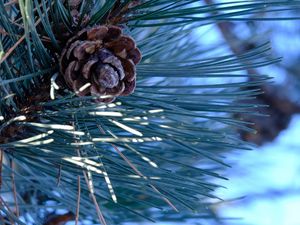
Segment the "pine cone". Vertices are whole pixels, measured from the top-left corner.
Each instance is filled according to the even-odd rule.
[[[113,97],[99,99],[100,102],[112,102],[116,96],[123,96],[131,94],[134,91],[136,82],[136,72],[135,65],[138,64],[141,59],[141,54],[134,41],[131,37],[122,34],[122,32],[120,28],[116,26],[106,26],[102,25],[91,28],[87,28],[81,31],[74,37],[68,41],[62,53],[60,60],[60,71],[68,87],[74,91],[79,96],[103,96],[108,95]],[[88,88],[79,91],[79,89],[87,83],[91,84]]]

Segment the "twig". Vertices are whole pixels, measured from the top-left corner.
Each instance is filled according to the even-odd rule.
[[[77,204],[76,210],[75,221],[75,225],[78,225],[79,217],[80,204],[81,192],[81,178],[82,177],[78,176],[78,183],[77,181],[78,185],[78,189]]]
[[[2,206],[2,207],[7,209],[7,210],[10,214],[14,214],[6,203],[1,196],[0,194],[0,203]],[[12,225],[15,224],[8,215],[7,217]]]
[[[25,35],[23,35],[8,51],[2,56],[4,57],[1,57],[0,61],[0,65],[5,61],[18,46],[19,45],[20,45],[25,38]]]
[[[3,163],[4,153],[3,149],[0,149],[0,191],[2,187],[2,171]]]
[[[89,180],[90,180],[86,171],[83,171],[84,177],[86,182],[91,195],[91,197],[96,208],[96,210],[98,218],[102,225],[107,225],[106,221],[100,208],[94,193],[93,182],[90,183]]]
[[[90,175],[85,171],[83,171],[83,174],[88,188],[91,195],[92,200],[95,206],[97,214],[99,220],[102,225],[107,225],[106,221],[103,215],[96,198],[94,192],[92,179],[90,184],[89,179],[88,175]],[[78,148],[76,149],[78,157],[81,157],[81,154],[79,149]],[[75,142],[77,142],[76,136],[74,135]],[[73,124],[74,130],[75,132],[75,126],[74,121]]]
[[[0,28],[0,34],[7,35],[11,35],[9,33],[4,30],[5,29]]]
[[[61,173],[62,167],[60,164],[58,170],[59,168],[58,172],[57,181],[57,186],[61,185],[60,184],[61,178]]]
[[[6,8],[14,4],[18,4],[18,0],[12,0],[4,4],[5,9]]]
[[[10,159],[10,165],[12,172],[11,170],[11,175],[12,187],[14,199],[15,205],[16,216],[18,217],[20,216],[19,213],[19,209],[17,197],[16,188],[14,176],[14,163],[12,159]]]

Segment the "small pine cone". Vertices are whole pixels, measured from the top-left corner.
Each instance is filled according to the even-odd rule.
[[[102,25],[91,28],[87,28],[81,31],[74,37],[68,41],[62,53],[60,60],[60,71],[68,87],[74,91],[79,96],[103,96],[108,95],[113,97],[109,98],[103,98],[98,101],[102,102],[112,102],[116,96],[125,96],[130,94],[134,91],[136,82],[136,70],[135,65],[138,64],[141,59],[141,54],[134,41],[131,37],[122,34],[122,32],[120,28],[116,26],[106,26]],[[90,83],[89,87],[83,90],[79,89],[86,84]]]

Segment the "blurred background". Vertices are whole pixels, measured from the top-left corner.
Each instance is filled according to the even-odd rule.
[[[273,54],[284,57],[280,63],[256,70],[257,73],[268,74],[274,78],[272,83],[263,87],[264,93],[256,99],[257,102],[269,105],[269,107],[262,110],[270,116],[266,118],[245,118],[247,120],[255,123],[254,127],[259,131],[255,135],[241,134],[244,139],[258,145],[252,151],[238,152],[232,152],[227,155],[227,162],[232,166],[225,176],[230,179],[222,183],[227,189],[218,189],[217,195],[226,201],[216,206],[216,211],[219,216],[236,219],[225,220],[223,224],[234,225],[300,225],[300,161],[299,157],[300,145],[300,90],[299,86],[300,76],[300,30],[299,21],[278,21],[274,22],[245,23],[241,24],[227,24],[227,28],[231,26],[230,30],[222,31],[217,27],[215,36],[219,37],[220,41],[232,41],[228,45],[239,47],[230,47],[231,51],[242,51],[249,46],[255,46],[256,41],[263,37],[270,40]]]
[[[270,41],[273,56],[283,56],[280,63],[248,72],[271,75],[273,79],[270,84],[260,87],[265,92],[255,100],[258,103],[269,105],[269,107],[260,110],[270,117],[249,117],[243,119],[255,123],[256,134],[245,134],[241,132],[242,138],[256,145],[252,151],[235,151],[228,153],[226,161],[232,166],[224,176],[230,179],[221,183],[225,188],[219,189],[216,194],[225,201],[216,205],[214,209],[218,216],[229,218],[220,223],[227,225],[300,225],[300,160],[299,156],[300,148],[300,112],[299,108],[300,102],[300,30],[299,21],[281,21],[269,22],[232,23],[224,22],[214,26],[206,27],[206,32],[199,28],[199,33],[206,33],[206,35],[200,35],[202,43],[209,45],[226,42],[227,49],[222,50],[238,54],[254,47],[261,41]],[[191,222],[192,225],[198,222]]]

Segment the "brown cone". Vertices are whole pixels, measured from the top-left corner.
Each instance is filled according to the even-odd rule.
[[[136,82],[136,72],[135,65],[139,63],[141,59],[141,54],[134,41],[131,37],[122,34],[122,30],[116,26],[97,26],[92,28],[88,28],[81,31],[74,37],[68,41],[62,53],[60,60],[60,71],[68,87],[72,90],[79,96],[111,96],[109,97],[99,99],[100,102],[112,102],[115,98],[117,96],[129,95],[134,91]],[[81,88],[89,82],[90,86],[83,90]]]

